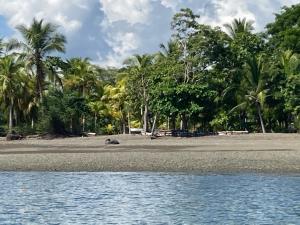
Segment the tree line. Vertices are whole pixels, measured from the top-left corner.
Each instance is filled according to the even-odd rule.
[[[159,52],[152,54],[134,55],[125,60],[122,68],[102,68],[91,63],[88,58],[76,58],[66,59],[57,55],[65,52],[66,40],[65,36],[58,32],[58,27],[54,24],[34,19],[30,26],[21,25],[16,28],[23,37],[21,41],[14,39],[0,42],[0,92],[1,98],[0,131],[3,135],[14,132],[25,134],[38,134],[51,133],[67,135],[78,135],[88,132],[103,134],[126,133],[132,128],[142,128],[150,132],[152,128],[189,130],[205,133],[223,130],[247,130],[251,132],[300,132],[300,4],[284,7],[276,16],[275,21],[267,25],[264,32],[255,33],[252,21],[240,17],[222,27],[213,27],[199,23],[199,16],[188,8],[182,9],[172,17],[172,35],[167,43],[161,44]]]

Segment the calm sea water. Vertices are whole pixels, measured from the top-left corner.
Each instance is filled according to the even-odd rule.
[[[25,173],[9,172],[0,174],[0,224],[300,224],[300,176],[250,175],[208,175],[141,173],[38,173]]]

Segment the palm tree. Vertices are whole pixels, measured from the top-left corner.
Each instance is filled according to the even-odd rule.
[[[267,133],[266,132],[263,119],[262,111],[262,107],[264,103],[267,96],[266,94],[268,90],[266,87],[266,82],[265,75],[266,77],[265,67],[261,56],[259,57],[253,56],[248,58],[243,72],[243,80],[240,87],[239,96],[242,100],[242,102],[231,110],[232,111],[239,108],[241,109],[255,105],[259,117],[261,128],[263,133]]]
[[[17,102],[20,90],[22,90],[22,84],[21,80],[23,63],[14,57],[12,56],[4,56],[0,61],[0,86],[1,94],[3,98],[3,102],[9,109],[9,133],[13,132],[12,131],[13,125],[13,113],[14,107]]]
[[[106,85],[104,88],[104,94],[102,98],[102,99],[106,104],[108,109],[109,109],[111,117],[118,119],[120,122],[122,126],[122,131],[124,135],[126,132],[126,118],[128,114],[128,121],[129,123],[130,122],[129,109],[129,104],[127,100],[127,92],[126,88],[128,80],[128,74],[126,73],[119,73],[115,84],[113,85]],[[130,124],[128,123],[128,127],[130,128]]]
[[[300,60],[299,55],[295,54],[290,50],[286,50],[288,51],[283,52],[281,56],[281,64],[283,68],[283,73],[285,76],[285,87],[282,89],[285,101],[285,107],[287,111],[292,113],[292,117],[294,117],[295,123],[296,124],[300,122],[299,118],[300,112]]]
[[[230,24],[224,24],[224,26],[229,34],[229,36],[233,39],[235,39],[238,34],[244,33],[248,33],[254,30],[254,25],[253,27],[254,22],[252,21],[247,21],[247,19],[245,18],[241,19],[241,18],[237,19],[234,19],[232,23]]]
[[[74,58],[68,61],[67,60],[68,67],[65,72],[64,86],[69,89],[78,91],[78,92],[83,98],[92,97],[88,95],[91,95],[98,96],[102,94],[102,89],[100,81],[97,78],[97,71],[93,65],[91,64],[87,58],[83,59],[79,58]],[[85,129],[85,115],[82,115],[82,130],[84,133]]]
[[[85,97],[91,93],[91,91],[99,89],[100,83],[96,76],[97,72],[96,68],[89,62],[89,59],[85,58],[86,59],[78,58],[73,58],[67,61],[68,67],[66,70],[65,75],[64,83],[65,87],[70,89],[77,90],[83,98],[84,97]]]
[[[164,58],[170,57],[176,55],[178,58],[179,56],[179,51],[180,49],[178,41],[174,40],[169,41],[166,45],[164,44],[160,44],[160,46],[161,52],[160,50],[159,55],[162,57],[166,57]]]
[[[148,110],[149,99],[148,86],[149,81],[148,76],[147,69],[153,62],[153,56],[151,55],[145,54],[143,55],[135,55],[129,59],[125,60],[124,64],[131,68],[132,68],[132,73],[136,76],[134,80],[135,80],[135,86],[136,90],[140,89],[139,96],[141,97],[142,101],[142,108],[144,108],[143,113],[143,128],[146,133],[148,130]]]
[[[65,36],[57,32],[57,26],[51,23],[46,23],[42,20],[33,19],[32,23],[29,27],[22,25],[17,26],[17,28],[20,32],[24,38],[24,42],[20,44],[24,51],[26,59],[30,63],[29,65],[35,68],[36,82],[36,94],[39,98],[43,98],[42,97],[44,86],[44,82],[46,74],[44,62],[46,56],[54,52],[65,52],[65,48],[66,40]]]

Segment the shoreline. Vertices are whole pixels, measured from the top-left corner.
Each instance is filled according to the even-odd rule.
[[[71,138],[48,140],[32,139],[9,142],[0,141],[0,171],[42,171],[77,172],[158,172],[167,173],[171,172],[198,174],[234,174],[243,173],[291,175],[300,175],[300,134],[248,134],[247,135],[225,136],[212,136],[193,138],[183,138],[163,137],[152,141],[149,137],[125,135],[110,136],[119,140],[121,145],[105,145],[104,141],[108,136],[100,136],[85,138]]]

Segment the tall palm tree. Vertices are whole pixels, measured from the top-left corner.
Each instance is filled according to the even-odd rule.
[[[20,90],[22,90],[22,84],[21,80],[23,63],[14,57],[12,56],[4,56],[0,61],[0,89],[3,100],[4,105],[9,108],[9,133],[11,133],[13,128],[13,112],[14,108],[17,103]]]
[[[230,24],[224,24],[224,26],[229,34],[229,36],[233,39],[235,39],[238,34],[251,32],[252,31],[254,30],[254,25],[253,27],[254,22],[252,21],[247,21],[247,19],[245,18],[241,19],[241,18],[237,19],[234,19],[232,23]]]
[[[144,108],[143,113],[143,128],[146,133],[148,130],[148,119],[149,101],[148,84],[149,86],[148,72],[147,70],[149,66],[153,63],[153,56],[151,55],[145,54],[143,55],[135,55],[129,59],[125,60],[124,64],[131,68],[132,68],[132,72],[135,77],[135,86],[136,90],[140,90],[139,95],[141,97],[142,101],[142,108]]]
[[[74,58],[67,61],[68,67],[65,72],[64,86],[69,89],[78,91],[79,94],[84,98],[91,97],[91,95],[97,96],[101,95],[102,91],[101,83],[100,82],[97,78],[97,71],[93,65],[92,65],[86,57],[85,59],[79,58]],[[82,115],[82,130],[84,133],[85,129],[85,115]]]
[[[46,23],[42,20],[33,19],[32,23],[29,27],[22,25],[17,26],[17,28],[24,38],[24,42],[20,44],[24,51],[25,55],[27,61],[31,63],[29,65],[35,68],[36,82],[36,95],[40,98],[42,98],[44,86],[44,82],[46,74],[44,62],[46,56],[54,52],[65,52],[65,48],[66,40],[65,36],[57,32],[57,26],[51,23]]]
[[[261,128],[263,133],[266,133],[262,112],[262,108],[264,104],[265,100],[267,96],[266,94],[268,90],[266,87],[266,75],[265,66],[263,60],[261,56],[259,57],[253,56],[248,58],[244,68],[243,75],[243,80],[240,87],[239,96],[242,100],[242,102],[231,110],[232,111],[239,108],[243,109],[247,107],[255,106],[259,117]]]

